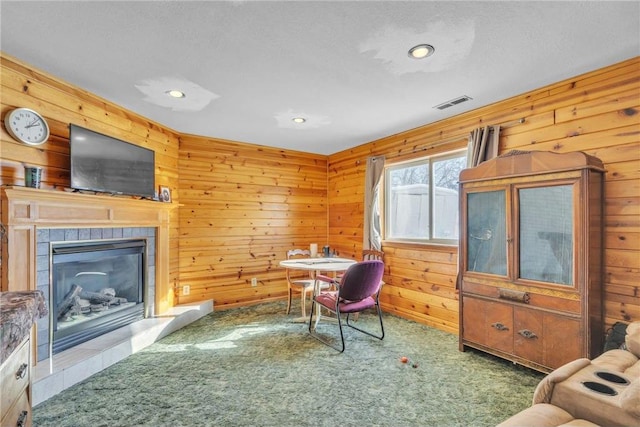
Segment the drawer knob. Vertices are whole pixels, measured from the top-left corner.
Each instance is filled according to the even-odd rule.
[[[523,329],[518,332],[520,335],[527,339],[533,339],[537,338],[537,335],[533,332],[529,330],[525,329]]]
[[[16,373],[16,378],[17,380],[22,379],[24,378],[27,372],[28,365],[25,363],[23,363],[19,368]]]
[[[490,325],[494,328],[500,331],[508,331],[509,329],[508,327],[503,324],[499,322],[497,322]]]
[[[28,414],[28,411],[24,410],[20,413],[16,423],[16,427],[25,427]]]

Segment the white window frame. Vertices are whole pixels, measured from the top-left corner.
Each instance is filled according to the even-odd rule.
[[[467,149],[454,150],[442,153],[436,155],[389,164],[385,166],[383,178],[383,190],[381,194],[383,209],[383,240],[387,242],[399,242],[427,244],[458,245],[459,238],[453,239],[434,238],[434,207],[436,194],[433,190],[434,177],[434,172],[433,163],[440,161],[455,158],[464,157],[466,161]],[[390,211],[392,207],[391,202],[391,183],[389,178],[391,171],[424,164],[428,165],[429,171],[428,189],[429,193],[429,204],[428,208],[429,214],[429,235],[425,238],[408,238],[389,236],[390,225],[389,222],[391,218]],[[457,197],[458,201],[458,215],[460,215],[459,206],[459,197]]]

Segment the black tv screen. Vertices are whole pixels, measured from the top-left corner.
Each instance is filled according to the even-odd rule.
[[[70,124],[70,160],[71,185],[72,189],[147,197],[153,197],[155,192],[155,154],[153,150],[142,147],[72,124]]]

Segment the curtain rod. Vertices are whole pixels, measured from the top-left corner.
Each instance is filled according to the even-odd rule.
[[[403,153],[399,153],[395,155],[385,156],[388,159],[408,155],[417,153],[435,148],[446,144],[464,139],[466,136],[462,135],[460,136],[452,137],[445,139],[437,141],[427,147],[422,148],[408,152]],[[525,118],[521,118],[519,119],[495,125],[488,125],[491,126],[500,126],[501,128],[505,128],[520,124],[525,123]]]

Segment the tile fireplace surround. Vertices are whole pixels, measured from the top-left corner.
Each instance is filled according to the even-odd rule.
[[[146,250],[149,254],[146,258],[146,282],[143,293],[149,301],[145,301],[145,317],[151,317],[155,313],[153,301],[155,300],[155,249],[156,245],[155,228],[151,227],[126,227],[122,228],[62,228],[58,229],[38,228],[36,235],[36,281],[37,289],[43,292],[49,311],[49,316],[37,321],[37,362],[51,357],[50,344],[50,317],[56,314],[51,300],[50,263],[51,252],[50,243],[55,242],[81,241],[94,243],[114,239],[133,239],[140,238],[146,241]]]
[[[125,238],[129,233],[154,240],[155,250],[151,257],[155,262],[149,275],[154,277],[154,289],[147,303],[147,318],[103,335],[49,357],[47,344],[39,343],[48,332],[32,333],[33,348],[40,351],[32,356],[38,361],[33,371],[33,405],[37,404],[91,375],[212,311],[213,301],[174,307],[174,291],[169,282],[169,213],[177,204],[108,196],[29,188],[13,186],[1,188],[3,238],[1,256],[1,291],[22,291],[35,290],[49,282],[49,275],[42,263],[48,263],[48,255],[43,257],[42,248],[50,245],[46,240],[75,240],[76,232],[79,240],[109,239],[122,233]],[[82,235],[89,239],[80,239]]]

